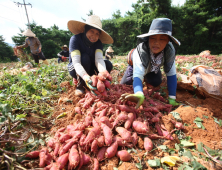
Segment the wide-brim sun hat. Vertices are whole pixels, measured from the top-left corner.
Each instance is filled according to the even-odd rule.
[[[28,30],[25,30],[22,34],[29,37],[35,37],[36,36],[30,29],[26,29]]]
[[[61,47],[63,51],[64,48],[67,48],[69,51],[69,49],[67,45],[64,45]]]
[[[114,52],[114,51],[110,45],[106,51],[109,52]]]
[[[90,15],[92,16],[89,16],[87,20],[85,21],[87,22],[76,21],[78,20],[72,20],[68,21],[68,27],[71,32],[76,35],[76,34],[83,33],[85,28],[85,26],[86,24],[96,28],[97,29],[101,30],[101,32],[99,38],[100,39],[102,43],[107,44],[111,44],[113,43],[113,39],[112,38],[107,32],[102,29],[102,24],[100,19],[99,16],[95,15]]]
[[[166,18],[157,18],[152,21],[152,22],[148,33],[142,34],[137,36],[138,38],[142,38],[147,37],[152,35],[163,34],[168,35],[171,39],[172,40],[177,44],[180,45],[180,43],[176,38],[172,36],[172,21],[170,19]]]

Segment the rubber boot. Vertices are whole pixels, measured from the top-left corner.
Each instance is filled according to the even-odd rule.
[[[43,62],[44,64],[49,65],[48,61],[47,60],[43,60]]]

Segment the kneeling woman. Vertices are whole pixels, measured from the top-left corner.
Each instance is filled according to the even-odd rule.
[[[103,47],[102,43],[107,44],[112,44],[113,40],[111,36],[102,29],[102,25],[101,21],[99,17],[95,15],[91,15],[85,23],[80,21],[70,20],[68,23],[68,27],[70,31],[74,34],[70,39],[69,47],[70,51],[69,59],[68,70],[73,79],[77,83],[77,87],[74,95],[79,96],[85,93],[85,86],[92,90],[89,84],[91,81],[91,76],[105,71],[107,75],[111,72],[113,65],[109,60],[103,60]]]

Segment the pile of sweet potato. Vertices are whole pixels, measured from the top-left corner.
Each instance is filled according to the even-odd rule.
[[[77,119],[74,124],[71,124],[66,127],[57,130],[53,138],[48,141],[47,146],[38,151],[31,152],[26,156],[30,158],[35,158],[39,157],[39,167],[52,170],[57,169],[71,169],[80,168],[85,165],[90,164],[91,168],[95,170],[99,169],[99,162],[116,156],[123,161],[131,161],[131,155],[127,152],[127,148],[136,147],[139,136],[144,140],[144,147],[146,151],[151,151],[153,147],[152,139],[160,139],[173,140],[171,133],[166,130],[163,125],[161,125],[160,120],[163,114],[171,112],[172,105],[166,104],[165,99],[161,96],[159,92],[155,92],[151,89],[144,92],[146,99],[143,104],[139,109],[135,110],[135,103],[127,101],[123,102],[119,100],[121,94],[128,92],[129,93],[133,93],[132,86],[122,85],[112,85],[106,96],[100,95],[96,96],[89,92],[86,93],[84,98],[81,99],[77,104],[75,108],[75,113],[81,115],[82,119]],[[183,129],[183,126],[177,122],[173,122],[178,129]],[[151,126],[156,128],[150,128]]]

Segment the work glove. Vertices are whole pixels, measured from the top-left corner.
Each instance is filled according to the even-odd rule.
[[[180,104],[176,102],[176,100],[169,97],[168,101],[169,99],[169,104],[173,105],[174,106],[178,106]]]
[[[125,101],[127,100],[138,104],[136,106],[135,108],[137,109],[143,104],[145,97],[143,93],[139,92],[138,93],[132,94],[126,93],[121,95],[120,99],[121,101]]]
[[[83,79],[85,82],[87,86],[90,90],[97,90],[97,88],[92,86],[92,80],[91,80],[89,75],[85,75],[84,74]]]

